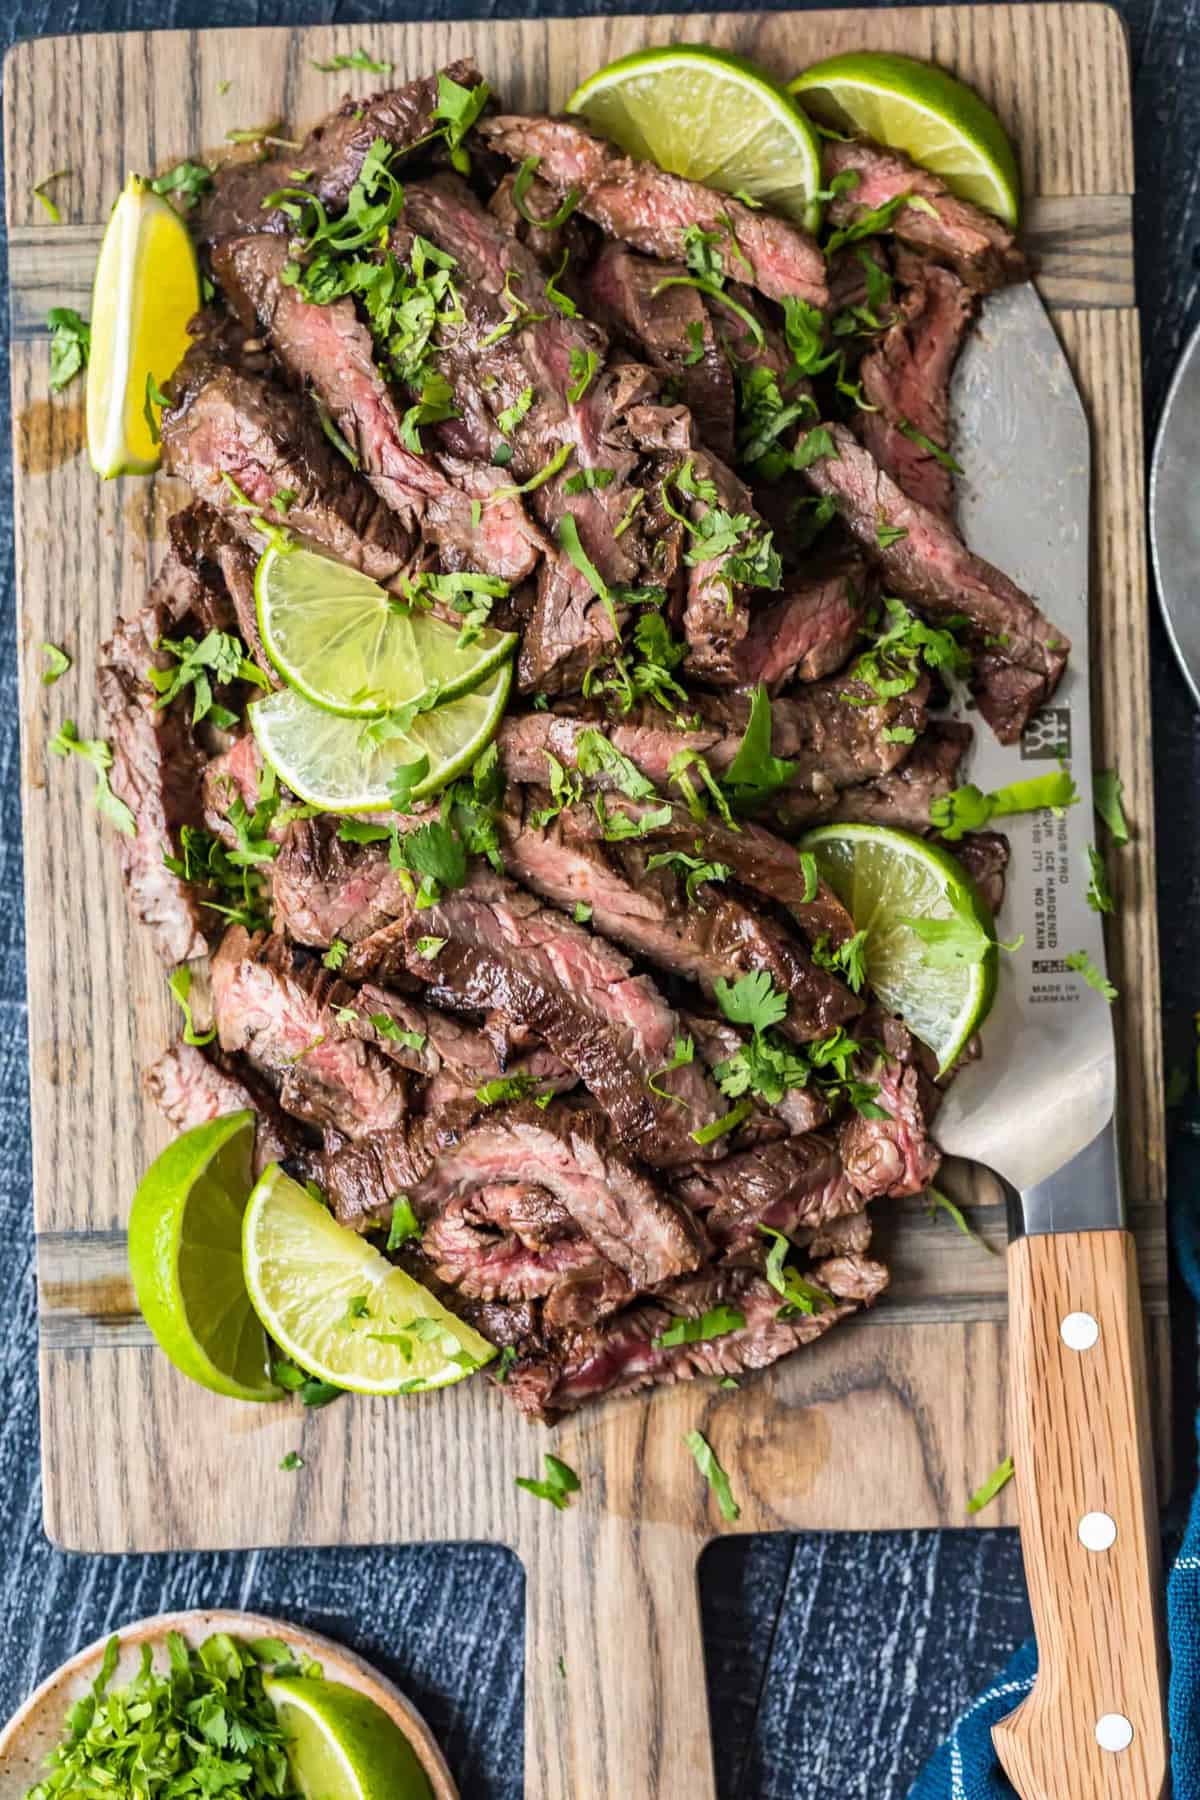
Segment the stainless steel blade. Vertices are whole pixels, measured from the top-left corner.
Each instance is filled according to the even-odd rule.
[[[1051,703],[1032,719],[1019,746],[1002,747],[979,719],[966,778],[986,791],[1067,765],[1079,789],[1080,801],[1056,819],[1046,812],[1003,819],[1013,853],[999,931],[1005,941],[1024,935],[1019,949],[1001,955],[997,1000],[983,1031],[983,1058],[956,1077],[937,1121],[941,1146],[991,1167],[1024,1196],[1026,1230],[1119,1224],[1119,1191],[1110,1144],[1111,1180],[1063,1185],[1050,1179],[1091,1145],[1110,1143],[1115,1086],[1115,1052],[1110,1006],[1064,959],[1083,950],[1099,970],[1106,968],[1101,918],[1087,906],[1088,847],[1094,843],[1088,617],[1090,450],[1088,425],[1069,365],[1033,285],[1023,284],[991,297],[961,359],[952,392],[953,442],[965,474],[959,481],[959,520],[970,547],[1010,573],[1069,635],[1073,647],[1068,669]]]
[[[1200,703],[1200,484],[1196,483],[1200,460],[1200,333],[1199,329],[1190,340],[1172,382],[1165,405],[1152,462],[1150,484],[1150,527],[1156,582],[1167,629],[1179,661],[1195,697]]]

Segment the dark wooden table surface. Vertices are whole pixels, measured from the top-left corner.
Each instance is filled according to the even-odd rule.
[[[41,1531],[30,1188],[12,563],[7,366],[0,373],[0,565],[4,610],[0,679],[0,1237],[7,1266],[0,1288],[0,1719],[76,1645],[131,1618],[169,1608],[229,1604],[288,1615],[340,1638],[377,1662],[410,1692],[440,1735],[466,1800],[513,1800],[521,1794],[522,1573],[514,1558],[485,1546],[86,1558],[54,1551]],[[702,1564],[707,1663],[722,1800],[785,1800],[808,1793],[896,1800],[964,1703],[1027,1634],[1030,1624],[1014,1534],[951,1532],[749,1538],[725,1541]],[[1138,179],[1136,214],[1148,432],[1152,435],[1173,365],[1200,313],[1200,0],[1122,0],[1132,51]],[[1168,1063],[1191,1065],[1192,1015],[1200,1005],[1200,730],[1157,620],[1154,629],[1153,723],[1158,784],[1159,883]],[[0,11],[0,51],[19,38],[68,31],[362,21],[418,15],[410,0],[375,6],[356,0],[10,0]],[[425,0],[420,17],[508,16],[523,9],[504,0]],[[1172,1161],[1176,1193],[1200,1173],[1200,1155],[1184,1141]],[[1186,1485],[1193,1465],[1190,1428],[1183,1427],[1177,1461]],[[591,9],[545,0],[538,14]],[[1180,1372],[1190,1378],[1190,1336]]]

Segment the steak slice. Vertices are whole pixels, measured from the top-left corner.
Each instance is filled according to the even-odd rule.
[[[1051,697],[1066,665],[1069,641],[1006,575],[968,550],[946,519],[905,494],[845,427],[832,425],[835,454],[818,459],[803,474],[815,491],[832,496],[844,522],[883,573],[885,584],[935,621],[966,615],[975,659],[970,684],[982,714],[1003,743],[1016,743],[1028,718]],[[879,541],[880,526],[904,533],[882,548]]]
[[[355,455],[368,482],[411,532],[417,530],[450,555],[454,567],[461,562],[515,585],[534,571],[545,541],[524,517],[519,500],[490,501],[473,525],[471,498],[454,485],[429,457],[416,454],[403,444],[401,416],[377,364],[374,342],[348,296],[325,305],[309,302],[281,278],[291,254],[287,239],[260,233],[219,242],[211,253],[214,274],[248,330],[260,325],[292,381],[316,394]],[[496,487],[508,480],[497,470]]]
[[[820,801],[789,791],[773,797],[772,808],[776,822],[783,831],[799,830],[807,825],[827,820],[888,825],[921,833],[930,830],[930,809],[934,800],[945,796],[955,787],[958,768],[973,736],[970,725],[940,719],[931,724],[900,768],[871,781],[842,789],[839,793]]]
[[[802,229],[697,183],[667,173],[652,163],[635,161],[571,119],[510,115],[481,120],[476,131],[493,150],[518,163],[531,156],[539,158],[537,174],[561,195],[573,188],[579,190],[579,211],[609,235],[648,255],[675,261],[683,257],[685,230],[696,225],[728,242],[726,273],[736,273],[775,301],[794,295],[822,309],[828,298],[823,256],[812,238]]]
[[[1004,898],[1006,872],[1010,857],[1010,846],[1007,838],[999,833],[987,831],[967,834],[960,840],[952,842],[937,841],[965,867],[989,910],[995,915],[1000,911]]]
[[[671,762],[684,750],[702,755],[717,780],[725,778],[741,746],[750,717],[751,699],[744,695],[717,695],[698,692],[689,695],[687,728],[681,730],[656,702],[646,701],[611,721],[600,708],[577,703],[506,719],[498,736],[499,753],[509,780],[545,782],[550,754],[565,768],[575,767],[581,733],[600,731],[659,791],[669,788]],[[902,727],[920,734],[924,727],[928,682],[923,679],[907,694],[883,700],[856,680],[836,676],[774,701],[771,711],[771,752],[797,765],[788,787],[820,797],[895,769],[908,755],[909,745],[885,734]],[[603,770],[587,779],[604,789],[614,785],[613,777]]]
[[[828,1123],[829,1109],[816,1089],[793,1088],[786,1091],[780,1101],[770,1104],[758,1096],[754,1096],[754,1110],[729,1138],[731,1154],[785,1136],[800,1137]],[[694,1040],[696,1051],[710,1071],[736,1055],[750,1036],[725,1019],[682,1011],[681,1018],[688,1033]]]
[[[975,312],[975,297],[952,271],[914,257],[902,258],[905,277],[910,281],[897,319],[860,364],[861,391],[875,411],[863,411],[856,420],[862,440],[879,465],[907,495],[933,511],[949,516],[953,505],[952,472],[913,433],[945,452],[948,448],[950,384],[954,366]]]
[[[675,1178],[674,1189],[702,1217],[711,1239],[728,1254],[763,1243],[758,1226],[763,1224],[790,1236],[804,1228],[813,1228],[861,1209],[864,1197],[844,1168],[837,1141],[822,1133],[770,1141],[725,1159],[722,1163]]]
[[[360,845],[342,842],[339,819],[328,814],[291,824],[272,870],[273,910],[277,927],[300,944],[327,948],[336,938],[353,945],[391,922],[406,907],[405,877],[390,867],[386,844]]]
[[[146,671],[174,666],[172,659],[157,648],[163,635],[172,635],[203,603],[204,585],[173,546],[167,553],[145,608],[121,623],[102,651],[97,684],[112,746],[111,788],[134,815],[135,835],[117,834],[122,874],[131,912],[149,930],[156,953],[166,963],[176,965],[206,953],[200,895],[166,866],[165,857],[179,858],[181,828],[202,825],[201,777],[205,759],[190,724],[188,697],[163,708]]]
[[[204,243],[247,232],[270,230],[287,235],[293,229],[291,220],[277,208],[264,208],[266,198],[282,188],[296,189],[294,170],[311,170],[305,185],[331,214],[343,211],[373,142],[380,137],[394,150],[407,150],[425,144],[438,127],[433,115],[439,99],[439,76],[435,73],[362,102],[347,96],[338,110],[312,129],[298,148],[268,162],[238,162],[217,171],[212,188],[190,221],[196,236]],[[462,87],[475,88],[482,79],[470,61],[449,63],[443,73]]]
[[[299,1125],[281,1112],[270,1090],[261,1084],[254,1084],[240,1071],[236,1073],[231,1059],[226,1067],[195,1047],[177,1042],[144,1071],[142,1079],[146,1091],[174,1130],[182,1132],[230,1113],[250,1109],[257,1113],[253,1166],[257,1177],[270,1162],[299,1158],[306,1166],[315,1160]]]
[[[781,1300],[756,1270],[730,1269],[703,1272],[670,1284],[654,1299],[640,1303],[589,1329],[567,1337],[551,1349],[518,1356],[508,1375],[506,1390],[524,1414],[550,1424],[605,1394],[631,1393],[651,1385],[703,1377],[734,1377],[765,1367],[817,1337],[855,1310],[855,1302],[841,1302],[813,1313],[780,1320]],[[747,1321],[742,1329],[705,1341],[660,1348],[657,1341],[677,1318],[698,1318],[719,1303],[736,1308]],[[880,1270],[879,1289],[886,1285],[886,1271]]]
[[[437,1003],[478,1014],[496,1012],[536,1033],[578,1076],[612,1119],[627,1146],[651,1166],[670,1167],[723,1151],[720,1139],[707,1153],[689,1135],[727,1110],[700,1068],[692,1064],[655,1078],[667,1096],[651,1091],[648,1080],[669,1061],[680,1033],[678,1017],[647,977],[633,975],[629,962],[613,947],[505,880],[477,871],[466,885],[425,910],[410,909],[393,924],[354,946],[344,968],[348,978],[373,976],[387,986],[396,972],[429,983]],[[418,940],[430,937],[445,940],[431,958],[420,953]]]
[[[587,296],[593,312],[606,326],[673,383],[673,390],[692,414],[704,442],[727,463],[733,461],[735,400],[731,365],[721,349],[702,295],[689,284],[660,289],[663,282],[689,278],[685,265],[640,257],[618,242],[606,246],[587,274]]]
[[[529,249],[545,272],[552,275],[561,267],[566,252],[568,273],[572,265],[582,265],[589,255],[588,228],[573,214],[560,226],[544,226],[530,223],[518,208],[515,197],[516,175],[510,172],[503,176],[489,199],[488,209],[509,236],[515,238]],[[560,198],[549,185],[534,173],[524,193],[524,207],[533,219],[550,219],[559,211]]]
[[[842,1121],[837,1130],[838,1148],[850,1183],[862,1202],[886,1195],[896,1198],[923,1192],[936,1175],[942,1159],[928,1132],[940,1097],[922,1068],[922,1053],[906,1031],[901,1037],[886,1033],[884,1052],[857,1058],[860,1077],[878,1084],[877,1103],[888,1116],[869,1119],[854,1113]],[[904,1055],[896,1054],[903,1044]]]
[[[736,651],[735,667],[739,684],[748,687],[763,683],[773,695],[794,681],[814,682],[844,665],[858,642],[864,618],[867,580],[866,565],[856,557],[824,573],[810,575],[790,585],[782,598],[752,611],[747,634]]]
[[[316,413],[301,396],[216,361],[203,339],[192,345],[170,383],[171,404],[162,417],[163,468],[182,479],[257,550],[265,537],[230,485],[231,480],[267,520],[281,521],[283,514],[272,506],[276,496],[287,490],[295,496],[286,510],[288,528],[379,582],[394,576],[407,562],[414,542],[405,525],[362,480],[323,434]]]
[[[361,1232],[384,1227],[389,1223],[394,1200],[411,1191],[433,1165],[447,1130],[428,1117],[413,1117],[355,1140],[332,1128],[325,1131],[321,1184],[340,1223]]]
[[[828,216],[833,225],[845,227],[864,214],[902,197],[917,197],[924,205],[901,204],[887,228],[904,242],[949,263],[969,287],[982,294],[1027,276],[1026,262],[1009,230],[996,218],[966,201],[955,198],[935,175],[918,167],[898,151],[863,141],[826,140],[823,145],[823,167],[826,187],[848,171],[858,176],[857,183],[830,201]]]
[[[822,1036],[860,1011],[861,1005],[835,976],[815,967],[800,944],[770,918],[755,911],[720,884],[701,882],[689,900],[683,879],[671,867],[648,868],[651,850],[635,840],[610,845],[594,841],[591,808],[565,808],[543,829],[533,822],[550,799],[545,791],[514,789],[499,823],[505,868],[526,886],[568,911],[581,902],[589,906],[594,929],[676,976],[693,981],[712,999],[718,981],[733,982],[749,971],[766,971],[775,987],[790,997],[785,1028],[800,1041]]]
[[[624,1274],[632,1292],[696,1268],[703,1255],[703,1236],[691,1217],[656,1187],[617,1146],[611,1124],[600,1114],[557,1102],[543,1110],[527,1102],[476,1121],[442,1152],[426,1177],[409,1193],[419,1218],[437,1218],[451,1201],[494,1188],[533,1186],[552,1198],[600,1254]]]
[[[409,1110],[404,1075],[377,1050],[341,1035],[327,1007],[319,965],[306,963],[284,939],[259,935],[252,937],[236,924],[227,931],[212,959],[213,1004],[221,1049],[244,1054],[254,1068],[278,1078],[283,1109],[320,1127],[331,1126],[349,1138],[370,1137],[402,1122]]]
[[[542,1319],[549,1329],[583,1329],[632,1299],[634,1292],[624,1274],[597,1250],[560,1201],[544,1187],[517,1181],[482,1186],[453,1197],[425,1227],[421,1249],[433,1261],[437,1278],[463,1297],[485,1301],[542,1301]]]

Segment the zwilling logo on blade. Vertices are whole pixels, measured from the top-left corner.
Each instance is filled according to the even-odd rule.
[[[1071,715],[1069,707],[1045,707],[1032,717],[1024,730],[1021,740],[1021,760],[1055,760],[1060,758],[1069,761],[1071,756]]]

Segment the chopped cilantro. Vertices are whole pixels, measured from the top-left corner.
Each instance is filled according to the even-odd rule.
[[[386,1250],[391,1252],[410,1239],[420,1239],[422,1230],[408,1195],[400,1192],[392,1200],[393,1209],[388,1231]]]
[[[168,979],[168,989],[179,1005],[184,1016],[183,1040],[186,1044],[199,1047],[211,1043],[216,1036],[216,1027],[203,1034],[197,1033],[194,1023],[190,997],[192,982],[192,970],[186,963],[173,970]]]
[[[593,913],[593,908],[591,904],[583,901],[576,903],[573,910],[573,918],[575,923],[584,924],[591,921]]]
[[[588,727],[580,732],[575,745],[576,768],[586,778],[608,776],[617,789],[627,797],[635,800],[657,798],[656,789],[631,760],[614,746],[602,732]]]
[[[1130,835],[1122,804],[1123,786],[1121,779],[1115,770],[1098,771],[1094,778],[1093,800],[1095,809],[1108,828],[1117,846],[1123,846],[1129,842]]]
[[[729,1522],[735,1522],[740,1516],[740,1508],[733,1496],[729,1478],[704,1434],[697,1430],[687,1432],[684,1440],[700,1472],[707,1481],[717,1500],[723,1518]]]
[[[758,1230],[773,1243],[766,1259],[765,1272],[767,1281],[786,1302],[777,1315],[781,1320],[799,1314],[811,1316],[819,1310],[834,1305],[832,1297],[817,1285],[808,1281],[786,1262],[792,1246],[788,1236],[760,1222]]]
[[[40,647],[46,659],[46,665],[41,675],[42,684],[49,686],[58,681],[72,666],[70,655],[51,642],[43,642]]]
[[[497,421],[500,429],[506,436],[510,435],[528,414],[534,402],[534,390],[532,386],[526,386],[512,405],[499,413]]]
[[[369,1022],[379,1037],[419,1054],[424,1049],[427,1034],[403,1029],[387,1012],[379,1011],[369,1015]]]
[[[710,882],[719,883],[728,880],[733,872],[730,865],[714,860],[707,859],[698,852],[695,856],[678,849],[652,854],[646,861],[647,874],[662,868],[670,868],[685,878],[685,893],[689,904],[694,904],[698,897],[697,891],[701,883]],[[697,851],[702,848],[698,840]]]
[[[65,168],[54,171],[33,186],[32,191],[34,197],[44,209],[52,224],[61,223],[60,209],[47,191],[51,184],[69,175],[72,171]]]
[[[736,1308],[721,1304],[706,1311],[697,1318],[679,1318],[654,1340],[654,1348],[670,1348],[689,1343],[704,1342],[745,1329],[746,1316]]]
[[[47,324],[51,332],[49,385],[53,392],[60,392],[87,366],[91,344],[90,326],[77,311],[68,307],[54,307],[47,314]]]
[[[294,1472],[302,1469],[305,1465],[304,1459],[299,1452],[292,1450],[285,1454],[279,1464],[280,1471],[289,1472]]]
[[[170,705],[188,686],[192,688],[192,723],[196,724],[211,715],[217,725],[227,728],[236,722],[236,715],[214,704],[212,684],[228,685],[236,680],[246,681],[266,690],[269,686],[268,677],[247,655],[239,637],[212,629],[200,642],[190,636],[179,639],[161,639],[158,648],[174,659],[174,667],[163,669],[152,667],[146,671],[147,678],[158,694],[156,709]]]
[[[566,1511],[570,1504],[570,1496],[580,1490],[580,1480],[576,1473],[564,1461],[547,1452],[543,1454],[545,1479],[540,1481],[523,1477],[514,1478],[518,1487],[538,1498],[547,1501],[560,1511]]]
[[[1008,1455],[969,1498],[967,1504],[968,1513],[975,1514],[985,1508],[1014,1477],[1014,1459]]]
[[[794,777],[798,764],[772,754],[772,718],[771,703],[764,684],[759,683],[752,692],[749,717],[742,740],[724,778],[724,786],[745,798],[756,797],[770,793],[787,784]]]
[[[1092,844],[1087,847],[1090,875],[1086,896],[1089,907],[1096,912],[1111,914],[1116,911],[1116,903],[1112,892],[1103,858]]]
[[[614,636],[620,638],[620,630],[613,599],[607,584],[585,551],[580,538],[577,521],[572,513],[566,511],[559,520],[557,534],[559,544],[575,567],[588,583],[603,605],[611,623]]]
[[[1067,968],[1082,975],[1087,985],[1097,992],[1111,1005],[1118,996],[1118,990],[1086,952],[1082,950],[1067,954],[1064,960]]]
[[[174,195],[179,198],[184,210],[190,210],[213,185],[213,172],[207,165],[185,159],[150,182],[151,189],[160,196]]]
[[[59,756],[77,755],[92,765],[95,772],[94,802],[101,815],[125,835],[137,836],[136,821],[128,806],[111,789],[108,773],[113,761],[111,747],[103,740],[80,739],[74,721],[67,719],[49,742],[50,751]]]
[[[930,806],[930,821],[948,841],[956,841],[968,832],[983,830],[993,818],[1018,814],[1049,808],[1057,811],[1077,803],[1080,796],[1068,771],[1061,769],[1041,776],[1014,783],[986,794],[970,783],[934,800]]]
[[[393,65],[390,61],[373,59],[367,50],[360,47],[351,52],[335,54],[329,61],[323,62],[310,59],[310,66],[320,72],[336,72],[346,70],[359,70],[376,74],[385,75],[392,73]]]
[[[959,1232],[963,1235],[978,1242],[989,1255],[997,1256],[1001,1253],[972,1227],[959,1206],[944,1193],[930,1185],[925,1191],[929,1200],[929,1216],[932,1221],[939,1210],[946,1212]]]
[[[673,1052],[669,1061],[654,1071],[647,1079],[646,1085],[651,1092],[665,1099],[686,1105],[684,1098],[661,1085],[660,1078],[683,1066],[690,1065],[694,1059],[694,1041],[690,1036],[686,1038],[677,1036],[674,1041]]]
[[[714,994],[723,1013],[733,1023],[747,1025],[760,1032],[782,1021],[787,1016],[788,996],[773,987],[771,975],[766,970],[754,970],[742,976],[733,984],[720,977],[714,982]]]
[[[512,198],[517,211],[522,219],[529,225],[542,230],[556,230],[565,224],[579,203],[581,192],[578,188],[572,187],[554,212],[544,217],[538,217],[528,207],[526,197],[540,163],[540,156],[530,156],[523,160],[513,181]]]
[[[334,938],[322,960],[323,966],[327,969],[335,972],[340,970],[344,964],[349,950],[348,944],[342,938]]]
[[[448,940],[444,937],[430,936],[422,936],[416,940],[415,950],[423,958],[427,960],[434,960]]]
[[[689,1134],[693,1141],[702,1146],[706,1146],[735,1130],[750,1114],[753,1109],[750,1100],[744,1100],[708,1124],[693,1131]]]
[[[563,492],[568,495],[576,495],[583,492],[606,488],[615,480],[615,469],[602,467],[580,469],[563,483]]]
[[[815,856],[811,853],[800,851],[798,855],[799,863],[804,882],[801,904],[809,905],[817,898],[820,882],[818,867]]]
[[[822,934],[811,946],[812,959],[817,966],[843,975],[854,993],[860,993],[866,981],[866,955],[867,933],[864,929],[856,933],[848,940],[835,948],[830,947],[828,934]],[[915,925],[915,921],[903,921]]]
[[[484,1107],[518,1102],[535,1095],[536,1091],[543,1084],[537,1076],[519,1074],[496,1078],[477,1087],[475,1091],[475,1097]]]
[[[590,385],[600,364],[600,358],[594,350],[575,347],[570,350],[569,361],[569,382],[567,388],[567,397],[571,404],[577,404],[582,400]]]

